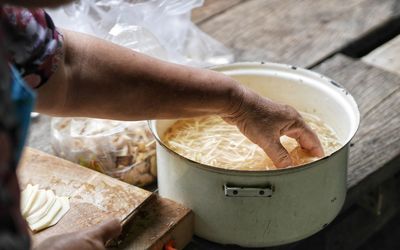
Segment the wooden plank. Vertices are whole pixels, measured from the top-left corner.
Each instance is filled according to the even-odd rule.
[[[362,58],[363,61],[376,67],[398,74],[400,74],[400,34],[397,37],[377,48]]]
[[[375,233],[381,229],[387,223],[399,212],[400,198],[400,192],[399,177],[392,177],[383,183],[378,187],[381,206],[381,214],[379,215],[374,214],[360,206],[356,205],[345,212],[340,214],[336,220],[322,231],[315,235],[307,239],[300,242],[290,249],[297,250],[305,250],[312,249],[316,246],[321,250],[335,250],[339,249],[344,250],[351,250],[356,249],[371,237]],[[374,248],[377,249],[387,249],[385,248]]]
[[[202,22],[215,15],[219,14],[240,3],[244,1],[242,0],[217,0],[219,1],[211,0],[205,0],[203,6],[199,8],[194,9],[192,12],[192,21],[197,24],[201,23]]]
[[[357,196],[350,196],[353,204],[369,189],[366,185],[373,181],[377,186],[400,171],[400,113],[400,77],[396,75],[376,68],[359,61],[353,60],[342,55],[338,55],[328,60],[314,69],[332,78],[346,87],[355,98],[359,106],[362,116],[362,120],[359,131],[354,139],[355,144],[351,147],[348,174],[349,193],[353,194],[357,190]],[[398,210],[398,201],[392,197],[399,197],[397,192],[385,199],[389,204],[383,209],[381,217],[376,217],[361,207],[343,212],[334,222],[321,232],[310,238],[288,246],[269,248],[285,250],[292,249],[312,249],[316,246],[320,249],[352,249],[365,240],[375,231],[384,225]],[[222,246],[212,243],[198,240],[190,244],[191,249],[233,249],[229,246]],[[358,191],[360,187],[364,187],[364,193]],[[386,175],[378,174],[386,171]],[[391,180],[389,185],[394,184]]]
[[[157,196],[143,207],[138,212],[128,225],[127,224],[122,237],[121,238],[122,242],[118,247],[118,249],[130,249],[134,250],[139,249],[163,249],[163,247],[169,240],[173,240],[177,249],[182,249],[189,243],[192,238],[194,227],[194,216],[190,209],[187,208],[168,199],[161,198]]]
[[[400,243],[399,239],[400,235],[400,212],[395,217],[390,220],[380,231],[376,233],[366,242],[357,250],[377,250],[375,249],[385,250],[400,249]]]
[[[349,190],[347,194],[345,203],[342,210],[345,211],[353,205],[359,202],[362,197],[369,192],[374,188],[379,187],[383,181],[391,178],[391,177],[399,172],[400,156],[399,154],[398,156],[387,163],[382,167],[376,171],[360,181],[357,185],[353,185]]]
[[[359,246],[380,229],[396,215],[399,211],[400,199],[399,178],[392,178],[378,187],[380,193],[381,211],[380,215],[374,214],[361,207],[355,206],[355,208],[337,221],[336,225],[327,229],[325,234],[326,246],[325,250],[332,250],[341,249],[346,250],[357,249]]]
[[[237,61],[271,61],[287,63],[305,67],[312,65],[341,48],[351,41],[365,34],[385,22],[398,13],[399,8],[393,8],[397,4],[397,0],[340,0],[324,1],[304,0],[300,1],[286,0],[273,0],[267,1],[249,0],[200,24],[200,28],[235,51]]]
[[[361,117],[364,119],[368,112],[369,112],[380,103],[394,93],[400,86],[399,77],[395,75],[373,67],[361,62],[354,60],[342,55],[337,55],[318,66],[312,69],[333,79],[344,86],[355,97],[361,113]]]
[[[28,183],[35,185],[38,184],[40,189],[51,189],[56,195],[69,197],[71,209],[67,213],[55,226],[46,229],[37,233],[33,234],[33,244],[35,245],[48,238],[57,234],[63,234],[79,230],[94,225],[98,224],[111,217],[119,219],[123,223],[131,217],[136,211],[140,207],[152,196],[152,193],[120,181],[100,173],[59,158],[52,156],[31,148],[26,148],[17,172],[21,188],[24,189]]]
[[[360,206],[355,205],[340,214],[334,221],[321,231],[314,235],[306,239],[290,244],[281,246],[264,248],[270,250],[308,250],[312,249],[325,250],[351,250],[356,249],[372,235],[379,230],[399,212],[400,198],[400,175],[393,176],[376,188],[379,190],[379,199],[381,210],[380,215],[374,214]],[[210,242],[194,236],[194,240],[190,243],[186,249],[190,250],[211,249],[216,250],[241,249],[243,248],[232,246],[226,246]],[[371,248],[374,249],[381,249],[379,248]]]
[[[348,178],[348,184],[350,188],[354,186],[367,176],[373,174],[391,160],[400,154],[400,137],[398,136],[400,133],[400,91],[396,91],[391,97],[385,100],[375,109],[364,118],[362,125],[357,136],[354,141],[355,144],[351,151],[353,152],[353,156],[350,161],[350,174]],[[400,162],[398,162],[397,170],[400,168]]]
[[[355,137],[352,142],[352,146],[350,150],[350,160],[348,172],[348,186],[350,190],[363,180],[369,176],[373,178],[375,173],[379,170],[383,168],[386,164],[400,155],[400,111],[400,77],[385,71],[367,65],[359,61],[355,61],[339,55],[325,62],[314,69],[332,78],[345,86],[354,97],[358,103],[361,114],[361,122],[360,127]],[[391,171],[400,171],[400,163],[393,163],[397,166],[391,168]]]

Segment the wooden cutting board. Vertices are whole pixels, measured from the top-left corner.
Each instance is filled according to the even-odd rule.
[[[94,225],[98,224],[110,217],[118,218],[123,224],[136,213],[137,209],[140,207],[153,196],[151,192],[136,187],[89,169],[31,148],[26,148],[17,172],[21,188],[24,190],[27,184],[39,184],[40,188],[49,189],[53,190],[56,195],[70,197],[70,202],[71,208],[63,218],[54,226],[37,233],[33,234],[33,244],[36,245],[44,239],[57,234],[62,234],[79,230]]]
[[[161,250],[165,244],[171,240],[173,240],[176,249],[183,249],[192,239],[194,228],[194,214],[190,209],[173,201],[155,195],[154,199],[152,199],[139,209],[130,222],[126,224],[119,240],[119,245],[111,249],[128,250],[140,250],[144,249],[155,250]]]

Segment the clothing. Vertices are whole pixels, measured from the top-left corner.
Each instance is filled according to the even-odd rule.
[[[55,27],[49,16],[42,9],[30,9],[8,6],[0,6],[0,249],[29,249],[29,238],[26,225],[20,214],[20,192],[16,175],[16,169],[29,125],[30,115],[34,101],[34,94],[33,89],[41,86],[47,82],[56,69],[63,57],[63,38],[61,34]]]
[[[11,68],[10,73],[10,87],[12,107],[13,121],[11,128],[12,132],[8,135],[14,135],[15,141],[8,140],[13,145],[8,147],[9,155],[12,164],[8,166],[12,170],[7,171],[5,163],[1,165],[2,174],[0,184],[0,216],[1,220],[0,233],[0,249],[25,249],[29,248],[29,237],[26,232],[26,226],[20,215],[19,201],[20,196],[17,179],[15,172],[15,165],[20,157],[25,139],[29,123],[30,114],[32,110],[35,96],[31,88],[27,86],[16,69]],[[3,149],[8,146],[2,144]],[[8,136],[4,132],[2,136]]]
[[[4,36],[2,40],[7,53],[8,58],[21,73],[26,81],[31,87],[36,88],[45,83],[55,71],[62,57],[63,36],[55,27],[50,17],[41,9],[35,9],[31,10],[24,8],[20,8],[5,6],[0,9],[0,18],[3,28]]]

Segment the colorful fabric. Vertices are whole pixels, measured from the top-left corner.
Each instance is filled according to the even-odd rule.
[[[27,83],[33,88],[37,88],[48,80],[50,76],[54,73],[62,57],[63,36],[55,27],[50,17],[41,9],[30,10],[25,8],[20,8],[5,6],[0,9],[0,18],[5,35],[3,41],[9,61],[12,62],[22,75]]]
[[[20,191],[16,174],[16,169],[24,142],[30,118],[30,112],[32,108],[34,95],[31,88],[37,88],[44,84],[56,70],[62,58],[63,37],[57,30],[49,16],[41,9],[28,10],[29,9],[6,6],[0,6],[0,249],[29,249],[29,237],[26,224],[20,213]]]
[[[25,221],[22,219],[20,211],[20,190],[15,170],[22,151],[26,136],[34,101],[34,95],[31,88],[26,85],[19,73],[11,67],[9,79],[10,84],[5,88],[12,93],[7,98],[9,110],[7,112],[13,115],[6,117],[9,121],[1,124],[0,135],[0,155],[0,222],[0,249],[29,249],[29,238]],[[4,112],[1,116],[5,117]]]

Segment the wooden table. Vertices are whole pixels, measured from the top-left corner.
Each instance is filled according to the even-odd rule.
[[[355,249],[383,226],[399,212],[400,204],[400,156],[400,37],[396,37],[400,32],[400,0],[332,0],[328,1],[296,0],[206,0],[205,5],[193,12],[192,18],[200,28],[232,49],[237,61],[269,61],[285,63],[309,68],[327,75],[344,85],[356,99],[361,113],[361,123],[360,128],[351,144],[350,161],[348,172],[348,193],[345,206],[339,217],[321,232],[294,245],[280,247],[275,249]],[[43,115],[39,120],[33,123],[29,145],[50,152],[49,139],[49,119]],[[233,249],[232,246],[225,247],[196,238],[186,249]]]

